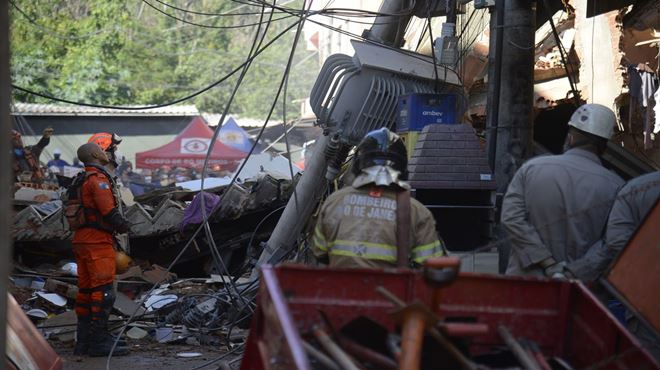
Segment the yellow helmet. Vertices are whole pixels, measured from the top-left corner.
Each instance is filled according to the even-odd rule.
[[[126,272],[131,265],[132,264],[132,260],[130,256],[129,256],[123,252],[119,251],[117,251],[115,255],[116,269],[116,273],[119,274]]]

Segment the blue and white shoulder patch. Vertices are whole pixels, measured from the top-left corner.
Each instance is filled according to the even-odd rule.
[[[99,188],[105,190],[110,189],[110,188],[109,184],[104,182],[100,182],[99,184]]]

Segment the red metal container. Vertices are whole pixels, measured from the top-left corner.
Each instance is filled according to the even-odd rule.
[[[503,342],[497,332],[497,325],[506,325],[515,336],[528,338],[538,343],[545,355],[558,356],[569,361],[576,369],[660,369],[660,366],[590,292],[581,283],[463,273],[454,283],[443,290],[439,311],[441,317],[473,317],[490,328],[487,334],[472,337],[470,350],[472,354],[484,353]],[[395,327],[389,315],[394,306],[375,291],[376,286],[383,286],[409,303],[416,298],[429,305],[432,301],[432,290],[418,273],[406,270],[357,270],[316,269],[300,266],[267,267],[263,269],[257,309],[255,313],[241,370],[290,369],[306,370],[311,368],[303,348],[300,333],[308,333],[314,324],[322,323],[318,310],[324,310],[334,327],[340,327],[360,316],[367,316],[378,322]]]

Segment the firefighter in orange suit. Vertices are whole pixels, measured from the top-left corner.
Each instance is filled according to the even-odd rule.
[[[75,232],[73,240],[74,252],[78,266],[78,282],[79,292],[76,298],[75,310],[78,318],[77,341],[74,353],[78,355],[107,356],[116,340],[107,330],[108,319],[116,296],[113,285],[116,269],[113,233],[124,233],[130,231],[130,225],[118,210],[118,202],[113,191],[115,183],[104,167],[109,164],[109,159],[101,147],[93,143],[86,143],[78,149],[77,156],[85,165],[85,179],[80,188],[80,193],[84,215],[84,223]],[[125,342],[120,341],[113,355],[123,355],[128,353]]]

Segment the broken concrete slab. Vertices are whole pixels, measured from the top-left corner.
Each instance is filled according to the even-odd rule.
[[[72,342],[75,338],[75,330],[77,323],[77,318],[75,311],[71,310],[47,319],[40,325],[37,328],[43,332],[45,336],[63,342]]]
[[[148,332],[140,328],[136,327],[131,327],[126,333],[127,336],[132,339],[136,339],[137,340],[142,339],[148,336]]]
[[[53,213],[46,215],[42,214],[35,206],[29,206],[14,215],[14,219],[11,228],[11,232],[12,236],[15,240],[24,241],[59,240],[63,240],[67,238],[71,235],[66,219],[63,215],[61,207]]]
[[[153,284],[165,283],[172,281],[176,279],[176,274],[171,273],[166,269],[158,265],[152,265],[153,270],[143,271],[143,278],[147,281]]]
[[[36,294],[42,299],[56,306],[60,307],[64,307],[67,303],[67,299],[56,293],[51,293],[37,292]]]
[[[38,328],[54,327],[75,326],[77,322],[77,317],[75,311],[71,310],[55,316],[48,319],[40,326]]]
[[[150,236],[173,232],[178,230],[182,221],[185,207],[182,203],[173,201],[169,199],[165,199],[154,208],[154,213],[148,211],[146,206],[137,203],[127,209],[125,213],[126,217],[133,226],[131,232],[131,237],[141,237]]]
[[[50,278],[45,281],[44,289],[49,292],[55,293],[68,298],[72,299],[76,299],[78,291],[78,287],[74,285]]]
[[[117,275],[117,280],[128,280],[132,278],[138,278],[142,279],[142,269],[138,266],[131,266],[127,271],[122,274]]]
[[[117,292],[116,299],[113,308],[120,312],[122,315],[129,316],[133,315],[137,316],[141,316],[145,313],[145,309],[141,307],[127,296],[121,292]]]

